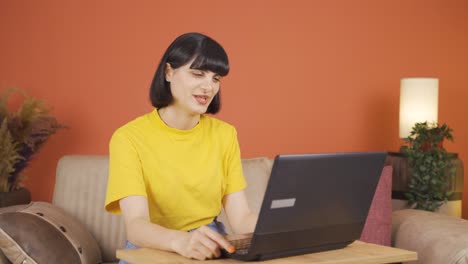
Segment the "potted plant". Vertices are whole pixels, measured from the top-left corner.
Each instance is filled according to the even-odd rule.
[[[49,109],[42,100],[36,99],[17,89],[9,89],[0,93],[0,207],[30,202],[30,194],[24,187],[23,183],[25,179],[22,172],[27,166],[33,157],[52,134],[64,126],[58,123],[55,117],[49,115]],[[22,99],[20,105],[16,111],[12,110],[9,106],[10,97],[14,94],[20,95]]]
[[[436,211],[442,204],[447,202],[452,193],[449,189],[450,183],[454,181],[455,169],[452,163],[453,155],[446,151],[442,143],[444,139],[453,141],[452,130],[445,124],[441,125],[437,124],[430,124],[424,122],[422,123],[416,123],[411,132],[409,137],[404,139],[410,145],[403,149],[408,157],[408,163],[411,175],[409,183],[409,191],[405,195],[408,200],[408,204],[415,208],[430,211]]]

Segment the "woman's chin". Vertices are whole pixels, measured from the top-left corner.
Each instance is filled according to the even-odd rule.
[[[203,106],[198,106],[194,108],[193,107],[193,112],[196,114],[200,114],[198,115],[205,114],[207,112],[207,108],[209,107],[205,106],[207,107]]]

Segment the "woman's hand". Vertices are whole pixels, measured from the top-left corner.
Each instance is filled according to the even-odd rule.
[[[221,254],[220,249],[223,248],[227,251],[231,253],[235,251],[234,247],[221,235],[217,232],[206,226],[203,226],[191,232],[179,233],[181,234],[178,238],[173,241],[172,247],[174,251],[181,255],[185,257],[199,260],[203,260],[215,258],[219,257]]]

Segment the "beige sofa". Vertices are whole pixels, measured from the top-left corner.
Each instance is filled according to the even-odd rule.
[[[101,250],[103,263],[113,263],[118,261],[115,256],[116,249],[124,247],[125,239],[124,224],[121,216],[113,215],[106,212],[103,209],[106,190],[108,170],[108,156],[64,156],[58,163],[56,180],[53,198],[53,204],[65,210],[68,214],[82,222],[91,233],[96,240]],[[244,173],[249,186],[246,190],[247,197],[251,208],[254,212],[259,212],[261,204],[262,197],[265,190],[272,164],[272,161],[266,158],[242,159],[243,165]],[[218,218],[225,223],[229,232],[230,230],[229,226],[225,220],[224,213]]]
[[[102,256],[102,263],[114,263],[118,261],[115,256],[116,249],[124,247],[125,239],[124,225],[121,216],[111,215],[103,210],[108,172],[108,156],[64,156],[58,163],[53,199],[53,203],[56,207],[61,208],[69,215],[83,224],[82,230],[88,230],[97,242]],[[420,263],[432,264],[439,263],[448,264],[453,263],[457,264],[468,263],[466,256],[468,247],[468,224],[465,220],[429,213],[410,210],[394,211],[393,230],[393,242],[395,246],[418,251]],[[255,212],[259,211],[263,195],[265,191],[272,164],[272,160],[265,158],[242,159],[244,172],[248,185],[246,192],[250,207]],[[229,226],[223,212],[219,219],[224,222],[229,230]],[[0,264],[3,262],[0,255]]]

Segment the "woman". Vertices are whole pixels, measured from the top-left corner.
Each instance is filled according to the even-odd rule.
[[[179,36],[167,49],[157,69],[150,90],[150,98],[155,110],[132,121],[115,131],[110,142],[110,162],[108,186],[106,201],[106,210],[112,213],[122,213],[125,221],[127,240],[127,248],[147,247],[176,252],[186,257],[201,260],[219,257],[221,248],[233,253],[234,249],[223,236],[224,232],[222,224],[215,220],[223,206],[234,233],[252,233],[258,217],[250,212],[243,189],[247,186],[242,173],[239,147],[235,128],[204,113],[216,114],[220,108],[220,84],[229,71],[228,57],[223,48],[211,38],[198,33],[190,33]]]

